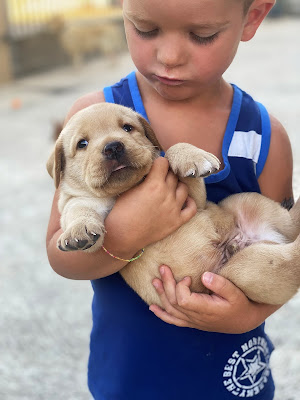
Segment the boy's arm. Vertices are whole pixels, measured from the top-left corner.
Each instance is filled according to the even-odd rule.
[[[205,273],[202,278],[204,285],[214,293],[210,295],[193,293],[189,289],[191,281],[189,277],[176,284],[170,268],[164,266],[161,275],[161,280],[155,279],[153,283],[160,297],[165,311],[155,305],[150,306],[151,311],[165,322],[179,326],[196,328],[201,330],[228,333],[241,333],[249,331],[260,325],[263,321],[280,307],[271,305],[254,303],[247,298],[240,289],[224,278],[215,274]],[[292,175],[293,166],[291,145],[285,129],[275,118],[271,117],[272,133],[269,154],[263,172],[259,178],[259,182],[262,194],[281,203],[293,204]]]
[[[101,250],[93,253],[84,253],[83,251],[69,252],[60,251],[57,247],[57,241],[62,232],[60,225],[60,214],[57,207],[59,194],[59,190],[57,190],[54,196],[51,213],[48,226],[46,241],[46,245],[49,262],[54,271],[60,275],[72,279],[94,279],[114,273],[126,265],[126,263],[112,258]],[[127,259],[131,258],[133,255],[128,252],[120,253],[120,257]]]
[[[194,216],[197,210],[196,204],[188,195],[188,189],[169,169],[168,161],[161,157],[155,161],[151,170],[143,183],[120,196],[105,221],[106,233],[104,243],[105,248],[115,255],[126,260],[130,259],[144,247],[169,235]],[[56,245],[58,238],[62,232],[60,225],[60,216],[57,205],[59,194],[59,189],[55,194],[47,232],[47,251],[49,261],[54,271],[63,276],[72,279],[97,279],[119,271],[127,263],[113,258],[101,249],[93,253],[87,253],[83,251],[65,252],[58,249]]]
[[[113,254],[126,260],[130,259],[146,245],[159,240],[173,232],[195,215],[196,211],[196,204],[188,195],[187,187],[170,171],[168,161],[160,156],[154,163],[150,172],[143,183],[120,196],[105,221],[106,232],[104,246]],[[59,188],[55,193],[49,222],[46,241],[48,258],[53,270],[62,276],[72,279],[86,279],[90,280],[100,278],[115,273],[125,266],[126,262],[117,260],[108,255],[101,249],[93,253],[87,253],[83,251],[64,252],[57,249],[57,240],[62,232],[60,225],[60,214],[58,208]],[[66,122],[78,111],[95,103],[105,101],[102,92],[89,94],[76,101],[67,116]],[[156,226],[160,226],[159,231]]]

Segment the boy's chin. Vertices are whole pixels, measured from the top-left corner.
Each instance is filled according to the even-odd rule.
[[[169,87],[169,86],[159,84],[159,85],[156,84],[154,88],[158,94],[162,97],[167,100],[174,101],[184,101],[189,100],[194,97],[195,97],[195,93],[192,93],[192,91],[182,86]]]

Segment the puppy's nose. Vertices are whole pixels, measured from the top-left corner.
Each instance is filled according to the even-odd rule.
[[[111,142],[106,145],[103,150],[103,152],[107,159],[112,160],[117,160],[124,154],[125,148],[124,144],[121,142],[114,141],[116,142]]]

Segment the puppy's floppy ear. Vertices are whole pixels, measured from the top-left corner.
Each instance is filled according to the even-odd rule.
[[[55,187],[58,188],[61,178],[61,174],[63,171],[65,164],[65,158],[63,148],[63,143],[61,138],[60,136],[56,142],[54,149],[49,158],[46,165],[49,174],[54,180]]]
[[[162,150],[162,149],[157,139],[153,130],[150,125],[142,116],[138,116],[139,120],[142,125],[146,136],[152,144],[160,150]]]

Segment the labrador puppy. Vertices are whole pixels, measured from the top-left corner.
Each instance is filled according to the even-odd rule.
[[[165,154],[173,171],[188,186],[189,194],[196,202],[198,210],[195,216],[171,235],[160,241],[147,246],[142,257],[126,265],[120,272],[127,283],[149,304],[162,304],[152,284],[153,277],[159,277],[159,266],[163,264],[170,265],[177,281],[189,275],[192,279],[191,290],[195,292],[207,292],[201,281],[201,276],[206,270],[218,273],[233,282],[253,301],[272,304],[283,304],[296,293],[300,285],[300,200],[289,212],[277,203],[257,193],[245,193],[232,195],[217,205],[207,201],[203,178],[219,170],[220,162],[215,156],[187,143],[178,143],[167,150]],[[58,240],[58,248],[63,251],[81,251],[92,252],[101,248],[105,234],[105,219],[112,208],[118,195],[141,182],[150,169],[155,158],[160,155],[160,147],[150,126],[140,115],[128,108],[114,104],[103,103],[90,106],[74,115],[69,121],[58,138],[47,164],[48,173],[54,178],[55,186],[60,188],[59,208],[63,233]]]

